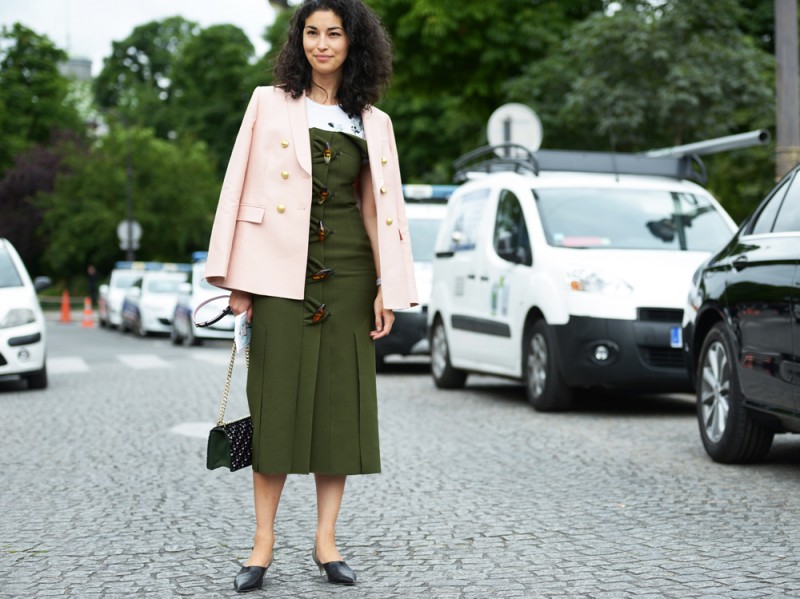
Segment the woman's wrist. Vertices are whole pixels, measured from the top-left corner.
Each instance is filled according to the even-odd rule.
[[[380,288],[382,284],[382,281],[380,275],[376,280],[376,286]]]

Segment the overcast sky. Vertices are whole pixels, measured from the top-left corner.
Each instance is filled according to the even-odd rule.
[[[204,27],[215,24],[229,23],[239,26],[248,35],[259,54],[266,50],[266,44],[262,38],[263,32],[274,19],[274,12],[267,0],[135,0],[124,2],[113,0],[0,0],[0,26],[9,26],[16,22],[20,22],[36,32],[47,35],[57,46],[68,51],[69,55],[89,58],[93,61],[92,69],[95,76],[102,67],[102,59],[111,54],[111,42],[125,39],[137,25],[175,15],[197,22]]]

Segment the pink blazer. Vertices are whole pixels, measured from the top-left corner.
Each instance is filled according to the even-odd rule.
[[[222,288],[246,291],[254,294],[299,299],[304,297],[310,209],[312,198],[311,157],[309,133],[304,97],[293,99],[282,90],[271,86],[256,88],[249,103],[229,161],[213,225],[205,274],[209,283]],[[377,189],[378,242],[384,305],[388,309],[408,308],[418,304],[408,227],[402,190],[398,158],[391,121],[387,114],[372,106],[361,114],[369,153],[370,179],[362,188],[362,194],[371,194]]]

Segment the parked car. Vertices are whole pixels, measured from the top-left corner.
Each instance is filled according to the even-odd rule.
[[[115,264],[110,276],[109,283],[99,286],[98,305],[98,317],[101,327],[120,327],[122,320],[122,307],[127,290],[142,277],[147,263],[142,262],[120,261]]]
[[[0,237],[0,378],[12,377],[26,379],[29,389],[42,389],[47,387],[48,382],[46,362],[46,331],[44,318],[37,296],[37,292],[47,288],[51,283],[48,277],[37,277],[33,282],[18,253],[8,240]]]
[[[732,240],[703,264],[694,275],[683,329],[684,347],[696,388],[698,422],[703,445],[712,459],[725,463],[746,463],[761,460],[770,449],[775,433],[800,432],[800,177],[796,168],[783,179],[744,223]]]
[[[529,401],[536,410],[567,410],[576,389],[595,387],[657,391],[691,391],[681,347],[680,335],[685,299],[694,270],[707,257],[731,238],[736,226],[724,210],[705,189],[680,175],[684,170],[660,168],[678,160],[592,153],[539,151],[534,161],[492,159],[480,167],[489,173],[465,172],[468,181],[453,193],[436,243],[430,313],[432,376],[440,388],[462,388],[469,373],[487,373],[524,381]]]
[[[395,311],[395,321],[390,335],[378,340],[375,346],[377,366],[378,370],[383,369],[385,357],[391,355],[425,355],[429,353],[429,345],[427,331],[427,312],[430,299],[432,279],[434,247],[439,227],[446,213],[447,200],[456,187],[452,185],[404,185],[403,189],[406,202],[406,211],[411,237],[415,276],[417,286],[419,305],[410,309]]]
[[[160,265],[160,268],[145,270],[141,278],[132,285],[126,293],[122,309],[122,321],[119,329],[124,333],[131,329],[141,336],[146,336],[151,333],[170,333],[174,311],[180,284],[187,281],[191,268],[190,264],[178,264],[170,263]]]
[[[194,252],[192,256],[192,268],[190,281],[180,285],[178,291],[178,297],[172,320],[171,337],[173,344],[177,345],[184,343],[188,346],[199,345],[206,339],[233,339],[234,319],[233,315],[227,315],[217,322],[209,326],[200,328],[194,326],[193,316],[194,312],[201,303],[216,296],[225,295],[225,291],[211,285],[205,281],[204,276],[207,252]],[[200,309],[197,316],[198,321],[210,320],[223,308],[227,305],[227,299],[208,304]]]

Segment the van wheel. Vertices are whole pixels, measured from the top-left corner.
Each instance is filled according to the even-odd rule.
[[[743,399],[734,362],[734,353],[723,323],[716,323],[702,343],[696,386],[697,392],[697,414],[702,441],[707,452],[713,460],[723,463],[750,463],[759,461],[766,455],[772,444],[774,433],[758,424],[744,406]]]
[[[29,389],[45,389],[48,384],[48,378],[46,364],[41,369],[26,376]]]
[[[523,367],[525,378],[526,393],[531,406],[538,411],[562,411],[570,408],[573,400],[573,390],[565,384],[559,370],[556,356],[554,336],[550,328],[544,320],[538,320],[530,328],[526,336]]]
[[[445,329],[441,319],[437,318],[434,325],[431,342],[431,370],[436,386],[443,389],[450,389],[463,388],[465,384],[467,376],[466,372],[462,370],[454,368],[450,363],[449,352]]]

